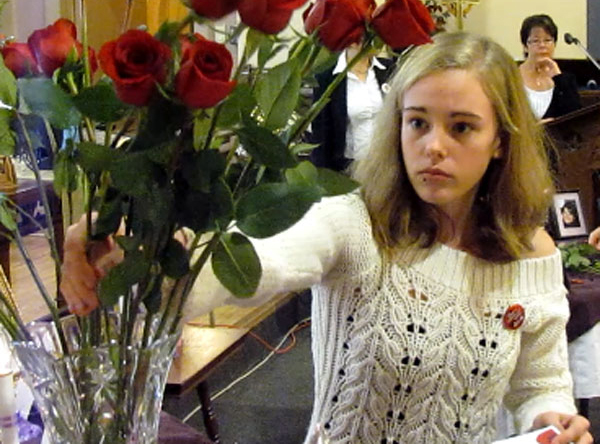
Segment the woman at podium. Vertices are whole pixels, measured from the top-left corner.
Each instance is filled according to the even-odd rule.
[[[521,25],[520,36],[526,59],[520,66],[520,72],[524,82],[527,95],[535,115],[540,119],[557,117],[581,108],[580,100],[574,74],[562,72],[553,57],[558,35],[558,28],[550,16],[543,14],[528,16]]]

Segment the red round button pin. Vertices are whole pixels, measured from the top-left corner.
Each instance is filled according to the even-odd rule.
[[[503,319],[503,324],[505,328],[512,330],[518,329],[523,323],[525,319],[525,311],[523,307],[519,304],[513,304],[507,308],[504,314]]]

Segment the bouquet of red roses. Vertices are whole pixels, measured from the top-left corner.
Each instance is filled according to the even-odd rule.
[[[363,54],[385,44],[395,49],[428,42],[434,25],[421,0],[389,0],[377,7],[374,0],[317,0],[306,6],[307,0],[188,0],[189,15],[180,22],[164,23],[155,35],[139,29],[128,30],[96,51],[78,39],[76,26],[65,18],[32,33],[26,43],[6,41],[0,50],[0,145],[4,154],[10,154],[15,144],[14,130],[24,135],[25,151],[33,155],[34,142],[28,135],[27,118],[35,115],[43,121],[54,152],[54,188],[68,195],[81,186],[87,203],[90,238],[100,240],[113,235],[124,252],[124,259],[99,282],[100,308],[88,319],[78,320],[75,339],[68,336],[54,299],[37,279],[56,326],[55,356],[64,357],[107,346],[114,358],[116,379],[134,384],[127,349],[150,349],[177,329],[185,301],[199,272],[209,259],[216,275],[226,288],[239,297],[251,297],[261,277],[261,265],[248,237],[269,237],[291,226],[321,197],[348,192],[357,185],[350,179],[302,160],[297,155],[313,148],[301,138],[345,72],[316,103],[303,103],[301,91],[318,71],[334,63],[338,52],[354,42],[363,42]],[[79,393],[77,408],[88,413],[78,435],[69,435],[72,442],[94,442],[95,430],[95,401],[80,394],[99,389],[86,376],[84,359],[68,371],[79,376],[67,392]],[[239,14],[239,24],[225,40],[244,37],[245,45],[236,67],[227,47],[190,30],[195,23],[207,25],[231,12]],[[0,294],[0,323],[15,340],[30,341],[32,334],[8,299]],[[121,416],[130,417],[135,409],[126,397],[137,389],[118,382],[108,405]],[[0,209],[0,219],[17,241],[21,237],[11,219],[18,210],[5,198]],[[299,8],[304,8],[304,33],[296,30],[292,38],[280,34]],[[74,136],[62,141],[60,150],[52,131],[69,129]],[[132,424],[116,421],[116,436],[131,434]],[[60,261],[51,228],[47,235],[60,273]],[[192,234],[185,247],[174,234],[183,229]],[[287,51],[284,62],[275,62],[280,52]],[[34,174],[41,180],[34,160]],[[91,211],[98,212],[94,224]]]

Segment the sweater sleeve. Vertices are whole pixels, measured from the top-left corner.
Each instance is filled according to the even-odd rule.
[[[529,310],[536,310],[534,325],[524,331],[521,338],[521,352],[514,372],[511,378],[509,390],[505,398],[505,403],[514,415],[517,428],[521,434],[530,429],[536,416],[543,412],[554,411],[570,414],[576,413],[572,392],[572,380],[569,369],[566,334],[566,325],[569,315],[568,303],[566,297],[566,289],[559,284],[556,289],[548,294],[538,296],[536,301]]]
[[[338,197],[326,198],[314,205],[301,220],[288,229],[272,237],[264,239],[250,239],[260,259],[262,269],[262,273],[258,288],[252,297],[245,299],[236,298],[223,287],[215,276],[209,263],[205,266],[195,283],[185,308],[185,320],[205,313],[218,306],[230,304],[245,306],[254,306],[262,304],[275,295],[305,289],[319,282],[334,266],[349,237],[356,219],[356,214],[349,203],[360,199],[356,194]]]

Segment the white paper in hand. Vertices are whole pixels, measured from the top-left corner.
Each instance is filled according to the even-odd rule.
[[[493,442],[492,444],[550,444],[553,438],[559,434],[560,432],[556,427],[552,426],[547,426],[549,427],[542,428],[526,434],[520,435],[510,438]]]

